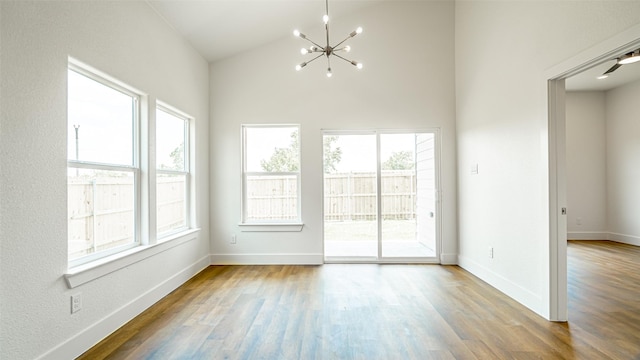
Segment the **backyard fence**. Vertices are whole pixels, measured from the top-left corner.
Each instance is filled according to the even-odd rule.
[[[376,173],[348,173],[324,174],[324,213],[326,221],[340,221],[373,220],[377,218]],[[247,179],[247,218],[252,220],[297,219],[297,178],[293,176],[254,176]],[[381,182],[381,204],[383,220],[401,220],[414,219],[416,215],[416,182],[415,171],[411,170],[382,171]]]
[[[134,209],[134,186],[131,178],[102,177],[93,181],[80,178],[70,178],[68,184],[69,253],[71,258],[127,243],[133,241],[135,228]],[[344,221],[373,220],[377,218],[376,173],[341,173],[324,175],[324,203],[325,221]],[[297,178],[293,176],[256,176],[250,178],[247,184],[247,199],[250,218],[267,220],[275,218],[297,219]],[[415,171],[410,170],[383,171],[381,178],[381,206],[383,220],[403,220],[416,219],[416,184]],[[184,188],[184,179],[161,178],[157,182],[157,216],[158,232],[173,228],[175,224],[184,222],[185,217]]]
[[[325,220],[330,221],[365,220],[373,220],[377,219],[376,173],[353,173],[331,174],[325,175],[324,188],[324,212]],[[414,219],[416,215],[416,183],[415,170],[396,170],[394,171],[383,171],[381,175],[381,210],[382,218],[386,220],[405,220]]]
[[[134,207],[135,191],[132,177],[119,177],[105,176],[93,179],[75,178],[68,178],[68,221],[69,255],[71,259],[102,250],[133,242],[135,230]],[[158,234],[185,223],[185,204],[184,200],[185,178],[178,179],[167,177],[158,177],[156,188],[157,215],[156,219]]]

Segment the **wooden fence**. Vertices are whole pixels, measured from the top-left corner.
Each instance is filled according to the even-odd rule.
[[[133,242],[135,233],[134,204],[134,187],[132,178],[106,177],[90,180],[79,178],[68,178],[68,220],[69,258],[73,259],[84,255]],[[185,187],[184,178],[180,179],[159,177],[156,187],[157,217],[158,233],[174,228],[179,224],[184,224],[185,218],[185,210],[184,195]]]
[[[345,173],[343,174],[333,174],[325,175],[324,186],[324,212],[325,220],[330,221],[365,220],[375,220],[377,216],[376,173]],[[415,172],[411,170],[398,170],[394,171],[383,171],[381,175],[381,213],[384,220],[403,220],[414,219],[416,215],[416,183]]]
[[[377,216],[376,179],[376,173],[350,173],[326,174],[324,180],[324,204],[325,220],[334,221],[374,220]],[[256,176],[248,179],[247,186],[247,218],[251,220],[297,219],[297,180],[295,176]],[[416,215],[416,183],[415,172],[410,170],[400,171],[383,171],[381,179],[382,195],[381,201],[383,218],[389,220],[414,219]]]
[[[70,179],[68,183],[68,203],[69,255],[73,258],[133,241],[135,229],[134,208],[134,187],[131,179],[112,177],[105,177],[93,181],[78,179]],[[329,221],[343,221],[374,220],[377,216],[376,183],[375,173],[343,173],[325,175],[324,186],[324,203],[325,219]],[[247,193],[250,213],[249,218],[266,220],[276,218],[295,219],[297,215],[297,178],[290,176],[251,177],[247,185]],[[416,215],[416,184],[415,171],[383,171],[381,179],[382,191],[381,203],[383,219],[392,220],[414,219]],[[171,228],[176,224],[184,222],[185,217],[184,190],[184,181],[167,178],[160,178],[157,187],[157,213],[158,233]]]

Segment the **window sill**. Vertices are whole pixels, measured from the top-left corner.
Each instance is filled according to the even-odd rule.
[[[151,245],[142,245],[129,250],[69,269],[64,275],[68,288],[72,289],[126,267],[185,243],[197,238],[198,229],[190,229],[166,238],[161,242]]]
[[[239,225],[240,231],[245,232],[301,232],[304,225],[303,223],[240,223]]]

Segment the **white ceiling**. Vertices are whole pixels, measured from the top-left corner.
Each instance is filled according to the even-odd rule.
[[[292,32],[295,28],[303,30],[322,26],[321,18],[325,10],[325,2],[321,0],[147,0],[151,7],[171,26],[194,46],[210,63],[286,37],[293,37]],[[611,60],[566,80],[566,89],[570,91],[583,91],[594,90],[605,91],[640,79],[640,63],[622,66],[606,79],[597,81],[597,76],[602,74],[614,64],[616,60]],[[330,0],[329,11],[331,18],[335,19],[383,2],[403,0]]]
[[[640,80],[640,63],[631,64],[622,66],[612,73],[606,79],[598,80],[597,77],[601,75],[614,65],[617,62],[614,60],[610,60],[567,79],[565,85],[567,91],[606,91],[633,82]]]
[[[322,26],[322,17],[325,11],[325,1],[321,0],[147,0],[151,7],[186,39],[210,62],[216,61],[253,48],[287,37],[293,37],[292,33],[295,28],[302,30]],[[334,19],[379,3],[392,0],[330,0],[329,5],[329,15]]]

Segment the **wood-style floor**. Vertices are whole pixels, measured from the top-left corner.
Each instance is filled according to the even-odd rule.
[[[640,359],[640,248],[616,243],[590,241],[569,243],[569,269],[570,323],[553,323],[545,320],[457,266],[419,265],[349,265],[335,264],[320,266],[211,266],[84,354],[81,359],[577,359]]]

